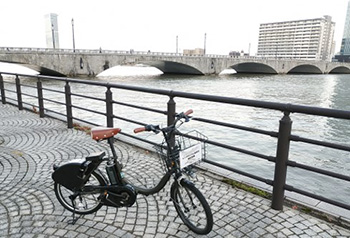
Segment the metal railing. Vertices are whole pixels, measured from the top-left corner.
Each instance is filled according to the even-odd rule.
[[[191,93],[177,91],[147,88],[87,80],[55,77],[28,75],[0,72],[0,86],[1,100],[3,104],[9,103],[15,105],[21,110],[25,107],[39,108],[37,112],[42,118],[51,113],[64,118],[69,128],[73,128],[73,122],[77,121],[97,125],[76,116],[75,110],[81,110],[105,117],[107,127],[113,127],[115,119],[138,125],[146,125],[143,121],[134,120],[114,112],[114,105],[121,105],[131,109],[140,110],[165,115],[169,124],[173,123],[176,110],[175,98],[189,99],[199,101],[212,102],[229,105],[237,105],[283,112],[279,124],[279,128],[277,132],[243,126],[214,120],[210,118],[202,118],[196,117],[192,119],[201,123],[250,132],[277,138],[276,156],[269,156],[216,141],[207,139],[207,144],[252,156],[275,164],[273,180],[261,177],[223,164],[209,158],[205,159],[205,162],[248,177],[272,186],[272,208],[282,210],[286,190],[310,197],[334,205],[350,210],[350,205],[321,196],[290,185],[286,182],[288,166],[294,167],[315,173],[350,182],[350,176],[314,167],[289,160],[289,150],[291,141],[304,143],[350,152],[350,146],[301,137],[292,134],[292,121],[289,113],[295,113],[341,119],[350,121],[350,111],[346,111],[331,109],[253,100]],[[155,97],[160,95],[168,97],[167,110],[142,106],[129,102],[115,101],[112,89],[125,90],[140,93],[151,94]],[[72,92],[71,84],[80,84],[105,88],[105,97],[101,98],[77,92]],[[77,97],[104,104],[106,110],[100,111],[72,103],[72,97]],[[43,87],[43,83],[53,81],[51,80],[64,82],[64,90]],[[53,103],[65,107],[65,113],[45,107],[45,103]],[[20,77],[36,79],[36,84],[32,85],[21,84]],[[56,100],[42,95],[52,93],[63,95],[64,101]],[[24,87],[32,89],[37,93],[31,94],[21,92]],[[123,132],[123,135],[145,142],[151,142]],[[23,100],[23,96],[33,98],[36,103],[32,103]],[[14,76],[14,80],[4,80],[2,75]],[[10,98],[7,94],[16,95]]]
[[[127,55],[127,56],[134,55],[138,55],[159,56],[182,57],[190,57],[194,58],[196,57],[215,58],[224,59],[228,58],[235,59],[248,59],[260,61],[261,60],[273,60],[280,59],[284,61],[289,61],[293,62],[297,61],[304,62],[309,62],[313,61],[318,62],[323,60],[314,58],[310,59],[306,58],[282,57],[271,56],[271,57],[262,56],[240,55],[236,56],[232,55],[212,54],[203,54],[205,55],[192,54],[194,55],[188,54],[169,52],[161,52],[145,51],[125,50],[119,50],[97,49],[64,49],[42,48],[36,48],[14,47],[0,47],[0,52],[11,53],[25,53],[23,54],[38,53],[73,54],[104,54]],[[342,64],[347,65],[346,62]],[[341,63],[340,61],[336,63]]]
[[[209,54],[202,55],[194,54],[192,55],[188,54],[168,52],[164,52],[142,51],[136,51],[132,49],[130,50],[119,50],[97,49],[64,49],[42,48],[35,48],[13,47],[0,47],[0,52],[13,53],[52,53],[75,54],[105,54],[128,55],[144,55],[157,56],[190,57],[197,57],[220,58],[233,58],[229,55]],[[251,56],[237,56],[234,58],[241,58],[247,59],[245,58],[259,59],[259,57]]]

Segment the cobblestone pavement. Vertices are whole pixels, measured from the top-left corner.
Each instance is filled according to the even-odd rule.
[[[187,228],[178,217],[169,197],[170,186],[168,184],[159,194],[147,196],[138,195],[138,201],[130,208],[119,208],[103,207],[96,213],[89,215],[81,216],[75,225],[68,223],[72,216],[70,212],[64,210],[55,197],[51,176],[53,164],[68,161],[74,158],[82,158],[92,152],[107,148],[103,144],[94,142],[85,132],[72,129],[67,129],[65,123],[49,118],[40,118],[36,114],[26,111],[20,111],[12,106],[0,104],[0,237],[180,237],[198,237]],[[206,176],[199,171],[195,183],[208,200],[212,209],[215,223],[212,231],[207,237],[350,237],[349,230],[286,207],[281,211],[276,211],[270,208],[270,200],[256,196],[244,191],[235,189],[213,177]],[[148,154],[144,151],[122,143],[118,143],[118,153],[123,159],[127,175],[142,183],[151,183],[158,178],[153,178],[159,171],[155,163],[147,160]]]

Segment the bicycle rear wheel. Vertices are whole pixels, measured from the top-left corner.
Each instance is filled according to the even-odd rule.
[[[85,214],[90,214],[95,212],[100,209],[103,204],[101,203],[101,199],[103,196],[103,192],[93,193],[84,194],[77,192],[75,197],[72,201],[71,196],[73,196],[74,192],[55,182],[54,187],[55,194],[58,200],[63,207],[68,210],[75,213],[84,215]],[[97,173],[94,170],[85,185],[93,185],[102,186],[106,185],[105,180]]]
[[[187,180],[183,179],[179,182],[175,181],[172,185],[171,190],[171,197],[177,212],[184,223],[186,225],[194,232],[198,234],[208,234],[212,229],[213,223],[213,219],[211,210],[206,200],[200,191],[195,187],[193,183]]]

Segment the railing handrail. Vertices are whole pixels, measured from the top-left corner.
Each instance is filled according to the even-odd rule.
[[[58,53],[71,54],[109,54],[132,55],[139,55],[162,56],[168,56],[189,57],[193,58],[194,57],[217,58],[228,59],[250,59],[258,61],[265,60],[280,60],[289,61],[308,62],[313,61],[320,62],[335,63],[343,65],[347,65],[350,63],[344,62],[332,62],[327,60],[317,59],[306,59],[298,58],[282,57],[270,56],[272,57],[261,56],[241,55],[237,56],[226,54],[227,55],[219,54],[187,54],[171,52],[158,52],[146,51],[124,50],[95,49],[65,49],[61,48],[57,49],[49,48],[22,47],[21,47],[0,47],[0,52],[12,53],[16,52],[29,53],[36,52],[49,53],[53,53],[60,54]]]
[[[165,95],[173,97],[182,97],[192,99],[196,99],[206,101],[234,104],[244,106],[248,106],[252,107],[276,110],[283,112],[298,113],[306,114],[310,115],[332,117],[342,119],[350,119],[350,111],[310,106],[292,104],[288,103],[269,102],[250,99],[245,99],[213,95],[205,94],[191,93],[172,90],[158,89],[149,88],[134,86],[112,83],[108,83],[89,80],[69,78],[67,77],[61,77],[23,74],[6,72],[0,72],[0,74],[4,74],[17,76],[21,76],[44,79],[48,79],[76,83],[81,83],[89,85],[102,86],[109,88],[116,88],[141,92],[158,94]]]

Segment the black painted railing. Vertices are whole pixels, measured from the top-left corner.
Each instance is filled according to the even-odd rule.
[[[350,205],[288,185],[286,182],[288,166],[295,167],[348,182],[350,182],[350,176],[314,167],[289,160],[289,150],[291,141],[299,142],[350,152],[350,146],[292,135],[292,121],[289,113],[295,113],[332,118],[343,119],[350,123],[350,111],[346,111],[315,107],[269,102],[200,94],[123,85],[87,80],[41,76],[26,75],[10,73],[0,73],[0,86],[1,100],[3,104],[9,103],[15,105],[20,109],[29,108],[37,112],[42,117],[49,116],[64,118],[69,128],[73,128],[73,123],[78,121],[92,125],[98,125],[77,116],[76,110],[83,110],[104,117],[108,127],[113,127],[115,119],[138,125],[146,125],[144,121],[133,120],[114,111],[114,105],[121,105],[128,108],[166,115],[168,124],[173,123],[176,110],[175,98],[182,98],[231,105],[237,105],[281,111],[283,115],[279,123],[279,130],[276,132],[227,123],[207,118],[194,117],[193,119],[201,123],[251,132],[277,138],[276,156],[269,156],[212,140],[205,140],[210,145],[231,150],[265,160],[275,164],[273,181],[220,163],[210,158],[206,158],[205,162],[262,182],[272,186],[272,208],[282,210],[286,190],[313,198],[350,210]],[[167,110],[163,110],[137,105],[132,102],[123,102],[114,100],[113,89],[151,94],[155,96],[168,96]],[[73,91],[71,85],[101,86],[105,93],[104,97],[97,97]],[[105,110],[98,110],[73,103],[72,97],[93,101],[105,105]],[[42,85],[54,81],[62,82],[62,89],[44,86]],[[21,78],[31,78],[37,82],[34,84],[21,84]],[[59,107],[65,107],[64,112],[47,107],[46,104],[55,104]],[[44,95],[51,94],[63,95],[62,100],[54,99]],[[123,133],[123,135],[145,142],[153,143],[153,142]],[[29,88],[33,93],[23,93],[21,88]],[[4,80],[2,75],[12,76],[8,80]],[[22,97],[30,98],[33,100],[24,100]]]

